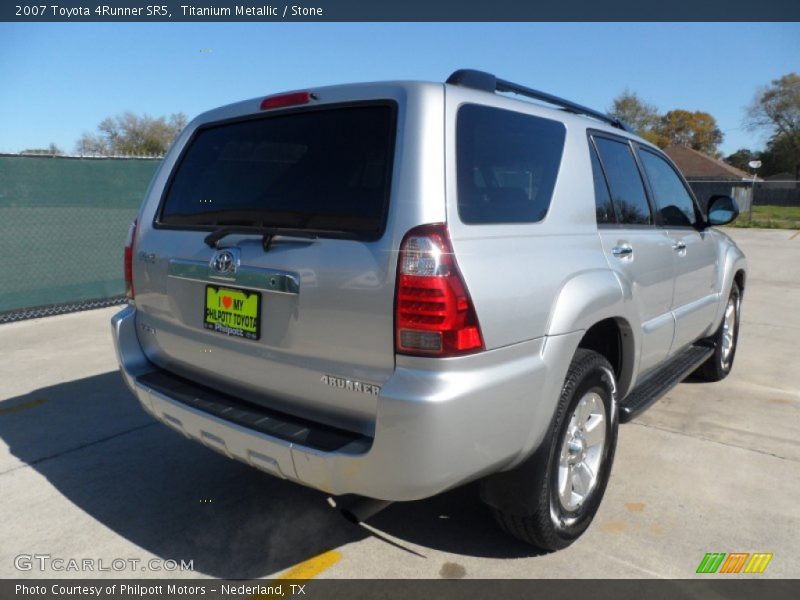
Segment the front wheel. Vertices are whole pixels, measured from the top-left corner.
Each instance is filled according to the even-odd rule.
[[[704,364],[700,366],[696,372],[701,378],[711,382],[723,380],[731,371],[737,347],[739,328],[741,297],[741,292],[738,285],[734,282],[727,302],[721,325],[712,338],[715,348],[714,352]]]
[[[588,528],[600,504],[609,478],[617,440],[618,416],[616,401],[616,387],[613,369],[604,357],[593,351],[579,348],[570,366],[553,423],[548,451],[536,452],[529,460],[538,464],[528,466],[535,475],[528,481],[520,480],[518,486],[539,486],[534,490],[523,490],[533,500],[523,515],[494,508],[495,518],[503,529],[515,537],[547,551],[554,551],[570,545]]]

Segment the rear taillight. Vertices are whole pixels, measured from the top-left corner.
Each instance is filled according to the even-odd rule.
[[[395,306],[395,340],[396,352],[403,354],[446,357],[476,352],[484,349],[481,332],[474,308],[456,263],[445,224],[420,226],[408,232],[402,243],[399,258]]]
[[[135,294],[134,290],[132,273],[133,267],[133,262],[134,242],[138,220],[134,219],[130,226],[128,236],[124,250],[124,276],[126,292],[126,296],[130,299],[134,299]]]

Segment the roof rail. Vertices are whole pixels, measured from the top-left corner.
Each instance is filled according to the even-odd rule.
[[[622,130],[633,133],[632,129],[621,120],[606,114],[544,92],[538,91],[512,82],[498,78],[494,75],[483,71],[468,69],[460,69],[451,74],[445,83],[491,92],[509,92],[546,102],[559,107],[571,113],[589,116],[607,123]]]

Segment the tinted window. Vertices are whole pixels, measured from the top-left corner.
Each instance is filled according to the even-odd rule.
[[[199,131],[180,162],[164,201],[160,223],[172,225],[258,225],[305,229],[332,230],[371,235],[381,233],[389,190],[395,112],[390,106],[373,106],[299,112],[214,126]]]
[[[651,224],[650,210],[642,180],[629,144],[597,136],[595,139],[610,190],[619,223],[630,224]]]
[[[593,145],[590,142],[590,151],[594,184],[595,203],[597,223],[615,223],[616,219],[607,183],[600,163]]]
[[[471,224],[533,222],[543,219],[549,207],[560,163],[565,137],[565,127],[559,122],[504,110],[476,105],[466,105],[459,109],[457,124],[458,211],[462,221]]]
[[[640,156],[649,181],[656,208],[660,215],[662,224],[666,226],[692,226],[697,222],[697,217],[692,199],[679,177],[672,168],[665,160],[653,153],[646,151],[641,151]]]

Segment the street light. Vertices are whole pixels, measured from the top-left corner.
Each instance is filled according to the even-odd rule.
[[[748,165],[753,171],[753,176],[751,186],[751,198],[749,206],[749,218],[748,222],[752,224],[752,217],[753,207],[755,196],[755,190],[756,170],[762,166],[762,162],[759,160],[753,160],[749,161]]]

